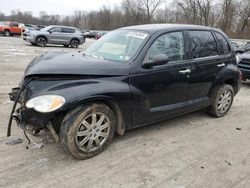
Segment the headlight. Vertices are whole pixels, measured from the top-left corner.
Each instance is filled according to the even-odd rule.
[[[236,62],[238,65],[241,60],[240,56],[238,55],[236,55]]]
[[[56,110],[60,108],[65,102],[65,101],[64,97],[57,95],[43,95],[31,99],[26,103],[26,107],[29,108],[33,108],[37,111],[43,113],[51,112]]]

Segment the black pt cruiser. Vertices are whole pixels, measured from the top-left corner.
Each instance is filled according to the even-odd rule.
[[[153,24],[121,28],[110,32],[92,45],[83,53],[74,53],[48,52],[34,59],[28,66],[19,87],[13,89],[10,95],[11,100],[15,101],[8,128],[8,136],[11,131],[11,120],[15,119],[19,127],[23,129],[38,132],[42,129],[49,129],[52,134],[74,158],[85,159],[101,153],[111,141],[115,133],[123,135],[125,131],[133,128],[161,121],[205,108],[215,117],[222,117],[228,112],[233,102],[234,97],[239,90],[241,73],[237,68],[235,54],[227,36],[219,30],[208,27],[190,25],[162,24]]]

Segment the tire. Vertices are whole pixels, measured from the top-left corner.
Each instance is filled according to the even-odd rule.
[[[63,46],[65,47],[69,47],[69,45],[64,44]]]
[[[90,104],[85,106],[79,107],[71,111],[67,114],[63,120],[62,125],[60,131],[60,137],[61,143],[66,151],[71,154],[74,158],[79,159],[86,159],[97,155],[102,152],[111,141],[114,135],[115,130],[116,120],[114,113],[110,108],[103,104],[96,103]]]
[[[45,47],[47,43],[47,42],[46,38],[42,37],[37,37],[35,43],[37,46],[41,47]]]
[[[36,46],[36,44],[32,42],[31,44],[32,46]]]
[[[10,31],[6,30],[4,32],[4,36],[9,37],[10,35]]]
[[[214,95],[215,97],[212,104],[211,105],[208,109],[208,112],[212,115],[216,117],[222,117],[226,115],[230,109],[232,105],[234,97],[234,91],[233,87],[227,84],[223,84],[217,91]]]
[[[72,39],[70,43],[71,47],[74,48],[78,48],[79,46],[79,41],[76,39]]]

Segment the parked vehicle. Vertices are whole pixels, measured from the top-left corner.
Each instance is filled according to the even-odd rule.
[[[96,41],[97,40],[99,39],[106,34],[106,32],[98,32],[95,37]]]
[[[7,36],[20,35],[26,30],[20,25],[22,24],[15,22],[6,21],[4,22],[0,22],[0,34],[4,34],[2,35],[9,37]]]
[[[247,52],[242,54],[240,54],[237,56],[238,62],[238,67],[239,69],[242,73],[243,80],[245,81],[249,79],[250,79],[250,51]]]
[[[52,44],[63,45],[66,47],[78,48],[79,46],[85,42],[85,39],[82,33],[79,29],[73,27],[59,26],[55,25],[51,25],[51,26],[46,27],[38,31],[31,31],[27,33],[25,33],[25,37],[23,39],[32,44],[40,47],[44,47],[48,44]]]
[[[239,45],[235,42],[231,42],[232,45],[234,49],[236,55],[237,54],[241,54],[246,52],[246,49],[244,45]]]
[[[154,24],[126,27],[110,32],[101,38],[86,50],[84,54],[78,53],[49,52],[33,60],[28,66],[25,72],[19,88],[14,88],[10,94],[10,99],[15,102],[11,115],[22,129],[36,132],[47,127],[57,141],[59,135],[61,144],[74,158],[85,159],[101,153],[111,141],[115,133],[123,135],[126,130],[150,124],[206,108],[210,114],[216,117],[224,117],[231,107],[234,97],[240,89],[240,73],[236,64],[236,58],[228,37],[219,30],[201,26],[183,25]],[[7,131],[10,136],[12,117]],[[22,105],[16,110],[16,102]]]
[[[99,32],[95,31],[86,31],[85,33],[84,31],[84,36],[87,38],[94,38],[95,39],[98,34],[99,36]]]

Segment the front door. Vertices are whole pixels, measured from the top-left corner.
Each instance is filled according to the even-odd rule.
[[[189,68],[186,62],[185,43],[183,32],[173,32],[161,35],[153,42],[146,53],[144,61],[150,60],[155,54],[166,54],[169,58],[169,62],[165,65],[156,66],[151,68],[145,68],[141,67],[140,73],[131,75],[130,80],[132,99],[132,126],[134,127],[164,119],[181,114],[186,112],[187,103],[186,102],[188,90],[188,80]]]

